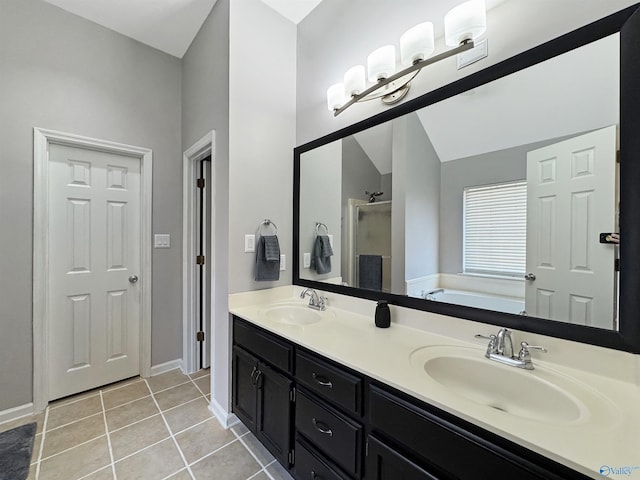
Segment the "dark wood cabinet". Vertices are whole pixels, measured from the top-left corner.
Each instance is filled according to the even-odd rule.
[[[263,363],[259,363],[257,378],[257,415],[256,436],[282,464],[289,465],[289,455],[292,450],[292,415],[293,381]]]
[[[257,386],[256,377],[259,363],[258,359],[241,348],[237,346],[233,347],[232,364],[232,408],[234,412],[238,417],[251,431],[255,431],[257,420]]]
[[[285,374],[292,368],[293,346],[287,342],[283,341],[272,335],[259,331],[247,323],[238,320],[234,321],[234,344],[232,352],[232,409],[238,417],[256,436],[280,463],[288,467],[292,461],[292,429],[294,386],[292,379]],[[286,370],[284,372],[278,371],[275,364]]]
[[[439,477],[433,475],[418,465],[374,437],[369,435],[367,442],[368,442],[367,461],[367,480],[439,480]]]
[[[310,351],[234,316],[232,376],[232,405],[234,413],[297,480],[471,480],[489,478],[517,478],[521,480],[575,480],[588,478],[580,473],[497,435]]]

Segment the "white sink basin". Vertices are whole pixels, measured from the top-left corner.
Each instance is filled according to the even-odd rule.
[[[554,424],[574,424],[588,421],[600,423],[613,422],[617,417],[617,411],[611,402],[590,387],[562,374],[537,365],[535,370],[530,371],[498,363],[484,357],[484,351],[480,349],[451,346],[434,346],[419,349],[413,352],[410,358],[412,365],[438,386],[448,392],[473,403],[504,414],[539,422]]]
[[[305,326],[317,323],[331,315],[329,311],[320,311],[309,308],[306,303],[297,303],[291,302],[271,305],[265,308],[261,312],[265,319],[271,322],[287,325],[298,326]]]

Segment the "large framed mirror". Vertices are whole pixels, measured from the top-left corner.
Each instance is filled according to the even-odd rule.
[[[640,88],[640,17],[636,5],[366,120],[294,149],[294,284],[369,299],[383,299],[397,305],[634,352],[640,352],[639,281],[640,222],[636,220],[640,205]]]

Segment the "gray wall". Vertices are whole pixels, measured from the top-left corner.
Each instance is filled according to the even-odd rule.
[[[292,246],[293,149],[295,145],[296,37],[296,26],[259,0],[230,1],[229,159],[229,267],[231,274],[229,280],[229,292],[234,293],[291,284]],[[287,259],[287,270],[280,273],[280,281],[254,282],[255,254],[244,252],[244,235],[256,233],[262,219],[270,218],[277,225],[281,252]]]
[[[184,151],[211,130],[215,130],[215,150],[213,154],[215,222],[215,236],[214,241],[215,271],[213,275],[214,304],[211,321],[211,359],[212,371],[222,370],[220,374],[213,374],[213,398],[223,409],[227,409],[228,384],[224,369],[229,366],[228,355],[228,287],[229,267],[228,263],[229,195],[229,0],[218,0],[183,58],[182,81],[182,143]]]
[[[405,205],[405,279],[410,280],[439,272],[439,255],[440,187],[441,162],[417,115],[414,113],[407,116],[407,176],[404,183]]]
[[[0,411],[32,401],[32,288],[33,126],[153,148],[153,231],[172,234],[172,249],[153,250],[152,364],[158,364],[181,357],[181,276],[181,184],[180,119],[181,67],[179,60],[38,0],[1,0],[0,5],[0,118],[0,163],[4,170],[0,178],[0,272],[0,386]]]
[[[350,198],[368,201],[369,196],[365,195],[365,191],[377,191],[382,189],[382,177],[379,172],[360,145],[352,136],[342,139],[342,204],[346,205],[348,199]],[[377,200],[391,199],[380,196]]]
[[[391,9],[388,2],[364,0],[324,0],[298,25],[297,141],[299,145],[389,109],[378,101],[370,101],[353,106],[336,118],[326,108],[326,91],[329,86],[342,80],[345,71],[354,64],[365,63],[367,55],[376,48],[389,43],[398,46],[400,36],[407,29],[422,21],[431,20],[436,26],[436,31],[442,34],[443,17],[425,18],[425,0],[395,0]],[[459,71],[452,62],[446,61],[430,66],[413,80],[407,99],[411,99],[475,72],[635,3],[636,0],[585,1],[581,0],[511,0],[501,3],[487,13],[489,54],[487,58]],[[444,40],[440,37],[436,39],[436,52],[444,51]]]
[[[300,190],[303,194],[300,199],[300,256],[299,261],[301,278],[312,280],[322,280],[342,276],[341,263],[342,246],[341,239],[341,231],[342,199],[341,195],[343,155],[341,141],[330,143],[314,150],[306,152],[302,155],[300,178]],[[316,238],[315,222],[324,223],[333,237],[333,255],[331,259],[331,272],[324,274],[318,274],[315,270],[308,268],[303,268],[303,256],[305,252],[313,254],[313,248]],[[320,228],[319,233],[324,234],[324,229]]]

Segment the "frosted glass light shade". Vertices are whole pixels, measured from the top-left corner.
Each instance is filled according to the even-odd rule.
[[[344,78],[344,87],[346,96],[348,97],[359,94],[366,89],[365,70],[364,65],[358,65],[353,67],[352,67],[345,73]]]
[[[435,49],[434,38],[434,28],[432,22],[425,22],[417,25],[406,31],[400,38],[400,44],[401,62],[405,65],[411,65],[417,61],[423,60],[431,55]]]
[[[444,18],[445,36],[445,43],[449,46],[458,46],[463,41],[469,39],[475,40],[486,31],[486,8],[484,0],[472,0],[456,6],[446,14]]]
[[[396,63],[396,56],[395,47],[392,45],[388,45],[377,49],[370,54],[367,59],[367,63],[368,81],[375,83],[382,79],[387,78],[395,73]]]
[[[331,86],[327,91],[327,105],[329,110],[333,111],[341,107],[345,102],[345,92],[343,83],[338,83]]]

